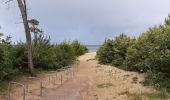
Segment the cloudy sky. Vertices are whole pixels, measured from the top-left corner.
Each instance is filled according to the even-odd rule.
[[[138,36],[145,31],[150,27],[157,24],[162,24],[164,20],[170,12],[170,0],[27,0],[28,8],[29,18],[36,18],[41,22],[39,27],[44,30],[46,34],[51,36],[52,42],[70,41],[76,39],[80,41],[85,44],[100,44],[107,38],[112,38],[123,32],[129,35],[134,36]],[[5,33],[5,35],[10,35],[13,37],[13,41],[18,41],[20,40],[25,41],[24,32],[21,18],[18,7],[16,2],[12,2],[9,4],[4,4],[0,1],[0,26],[2,27],[0,31],[1,32]]]

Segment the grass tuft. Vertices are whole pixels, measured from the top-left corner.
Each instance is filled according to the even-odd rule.
[[[8,85],[9,81],[5,80],[1,81],[0,82],[0,95],[1,93],[4,94],[5,93],[8,87]]]
[[[97,87],[100,88],[105,88],[112,87],[114,85],[111,83],[101,83],[103,84],[98,84]]]

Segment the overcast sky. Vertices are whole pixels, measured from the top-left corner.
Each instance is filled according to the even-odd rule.
[[[44,30],[46,34],[51,36],[52,42],[70,41],[76,39],[80,41],[85,44],[100,44],[107,38],[112,38],[123,32],[129,35],[134,36],[139,36],[143,32],[147,30],[151,26],[163,23],[165,18],[167,17],[170,12],[170,0],[27,0],[28,8],[29,18],[36,18],[41,22],[39,27]],[[0,3],[0,26],[2,27],[0,31],[1,32],[5,33],[5,35],[10,35],[13,37],[13,41],[18,41],[20,40],[25,41],[24,31],[21,18],[18,7],[16,2],[11,2],[9,5]]]

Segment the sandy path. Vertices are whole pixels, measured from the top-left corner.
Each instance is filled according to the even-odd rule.
[[[90,79],[90,87],[85,99],[86,100],[152,100],[141,94],[148,93],[153,93],[157,91],[152,87],[144,87],[141,83],[144,79],[144,74],[138,74],[140,73],[126,71],[116,68],[112,66],[105,65],[101,65],[95,60],[94,60],[96,53],[86,53],[88,54],[84,55],[79,58],[80,62],[79,74],[83,74],[84,75]],[[158,98],[159,99],[151,99],[154,100],[162,100]]]
[[[140,82],[144,80],[144,74],[139,74],[135,72],[132,72],[121,70],[117,68],[111,66],[103,65],[98,64],[96,60],[94,60],[96,53],[88,53],[78,58],[80,62],[78,72],[75,77],[70,79],[63,84],[62,86],[58,85],[53,86],[53,85],[48,83],[48,77],[41,76],[43,79],[44,86],[43,93],[43,97],[40,97],[39,94],[38,84],[35,80],[35,82],[32,81],[28,83],[33,84],[31,92],[27,94],[27,99],[25,100],[149,100],[148,98],[140,94],[147,93],[152,93],[157,91],[154,88],[150,87],[144,87]],[[13,100],[21,100],[23,99],[16,98]],[[156,100],[161,100],[159,99],[153,99]]]
[[[43,97],[39,99],[42,100],[81,100],[84,98],[81,95],[82,92],[86,91],[86,90],[88,87],[88,83],[85,83],[89,81],[88,80],[86,77],[75,77],[75,78],[70,80],[70,81],[67,82],[63,85],[57,88],[53,89],[46,89]]]

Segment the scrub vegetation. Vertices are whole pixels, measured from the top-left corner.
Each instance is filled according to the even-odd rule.
[[[142,34],[137,38],[133,38],[124,34],[122,34],[118,36],[113,39],[109,39],[105,40],[104,44],[101,46],[97,52],[97,58],[99,62],[99,63],[112,65],[121,69],[127,70],[130,71],[135,71],[141,73],[146,73],[147,75],[145,81],[142,83],[145,85],[152,85],[156,87],[158,89],[164,89],[169,92],[170,92],[170,45],[170,15],[169,17],[165,19],[165,24],[156,26],[153,27],[148,29],[148,31],[147,31]]]
[[[78,41],[74,41],[71,43],[67,42],[63,42],[59,44],[52,44],[50,41],[50,37],[43,35],[43,33],[40,34],[35,35],[37,36],[32,41],[33,62],[33,64],[37,71],[40,70],[56,70],[65,67],[74,63],[77,59],[77,57],[89,51],[88,50],[88,49]],[[1,32],[0,37],[0,90],[5,90],[2,88],[6,88],[5,83],[15,77],[12,76],[27,74],[29,73],[28,65],[27,54],[26,44],[22,42],[12,43],[11,41],[11,37],[7,36],[6,38]]]

